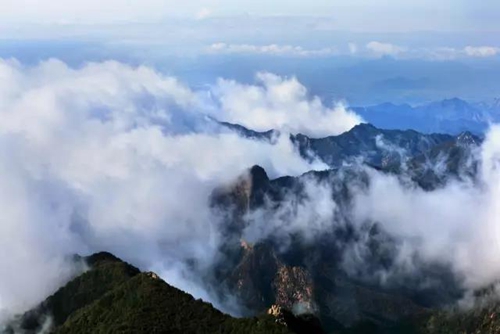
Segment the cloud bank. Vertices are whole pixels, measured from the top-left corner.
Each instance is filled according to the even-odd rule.
[[[411,264],[413,254],[427,262],[440,263],[451,267],[467,288],[476,289],[495,283],[500,277],[500,262],[497,257],[500,250],[500,227],[499,220],[500,194],[500,175],[498,167],[500,152],[500,127],[494,125],[487,135],[485,142],[477,153],[476,158],[480,165],[480,169],[475,179],[464,177],[462,181],[453,179],[443,186],[431,191],[427,191],[408,184],[395,177],[370,170],[370,187],[358,193],[353,211],[358,224],[368,221],[378,223],[384,229],[403,243],[401,247],[405,254],[400,259],[405,266]]]
[[[283,57],[312,58],[324,58],[340,56],[355,56],[368,58],[373,57],[378,58],[388,56],[397,59],[418,59],[438,61],[442,61],[472,58],[488,58],[500,55],[500,48],[492,45],[476,46],[467,45],[462,48],[445,46],[435,47],[412,47],[404,46],[388,42],[376,41],[370,41],[363,46],[353,42],[347,43],[347,45],[337,45],[323,48],[315,49],[299,46],[276,44],[259,45],[255,44],[234,44],[221,42],[212,44],[206,48],[205,52],[214,55],[261,55]]]
[[[293,133],[301,133],[317,137],[341,134],[363,121],[360,117],[347,109],[345,105],[339,103],[330,108],[324,105],[318,97],[309,97],[308,91],[295,77],[285,78],[268,73],[260,73],[256,75],[257,85],[244,85],[232,80],[219,80],[213,92],[213,96],[218,100],[225,120],[243,125],[255,130],[266,131],[272,129],[284,130]]]
[[[379,57],[388,56],[399,59],[421,59],[442,61],[469,58],[485,58],[494,57],[500,54],[500,48],[495,46],[466,46],[462,48],[451,47],[441,46],[443,47],[421,48],[411,48],[390,43],[374,41],[365,44],[366,51],[365,56]]]
[[[367,50],[374,53],[377,56],[397,56],[407,51],[408,50],[407,48],[388,43],[383,43],[375,41],[371,41],[373,42],[369,42],[366,46]]]
[[[202,270],[216,258],[220,237],[217,226],[219,220],[209,208],[209,195],[215,187],[231,181],[255,163],[265,167],[271,176],[297,175],[312,169],[326,168],[322,162],[303,160],[285,134],[271,143],[246,139],[222,128],[213,118],[263,127],[306,131],[312,128],[313,119],[322,124],[324,133],[334,134],[347,130],[358,121],[357,117],[343,109],[328,109],[316,98],[308,98],[304,87],[295,79],[285,79],[269,74],[260,74],[261,85],[249,86],[221,79],[217,85],[205,91],[194,91],[174,78],[163,75],[147,67],[132,67],[116,62],[91,63],[79,68],[72,68],[57,60],[51,60],[30,68],[12,60],[0,60],[0,184],[0,243],[2,247],[0,262],[3,274],[0,280],[0,310],[10,314],[23,311],[40,301],[72,275],[72,268],[66,265],[68,256],[107,250],[147,270],[155,270],[166,280],[198,297],[211,298],[198,282],[186,278],[186,260]]]
[[[327,108],[319,98],[309,96],[306,88],[295,78],[285,78],[261,72],[253,85],[222,79],[205,90],[193,90],[177,80],[146,67],[132,67],[116,62],[93,63],[74,69],[55,59],[31,68],[12,60],[1,60],[0,69],[0,214],[0,266],[5,274],[0,277],[0,317],[23,311],[40,301],[72,275],[75,269],[67,265],[68,256],[108,250],[144,269],[158,272],[167,282],[209,301],[212,297],[191,271],[204,272],[218,257],[218,246],[224,241],[219,229],[220,218],[209,207],[209,197],[215,187],[231,182],[252,165],[259,164],[273,177],[302,174],[307,171],[327,168],[321,161],[304,161],[287,137],[287,131],[319,136],[340,134],[362,121],[341,105]],[[455,180],[433,191],[424,191],[407,181],[368,168],[369,187],[354,191],[352,216],[355,224],[376,223],[401,242],[400,265],[405,267],[415,254],[427,261],[447,264],[462,278],[466,287],[475,288],[494,282],[500,275],[498,222],[500,203],[498,161],[500,154],[500,128],[493,126],[476,157],[481,166],[477,179]],[[271,235],[302,232],[307,240],[313,240],[340,220],[340,206],[333,200],[331,184],[309,181],[305,186],[306,202],[285,201],[278,212],[255,211],[247,218],[256,222],[244,231],[246,238],[255,242]],[[213,118],[244,125],[257,130],[279,129],[285,133],[271,143],[243,138],[221,127]]]

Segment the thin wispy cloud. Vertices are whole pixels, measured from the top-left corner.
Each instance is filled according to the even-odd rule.
[[[389,43],[385,43],[374,41],[372,41],[366,45],[367,50],[372,51],[375,55],[380,56],[395,56],[395,57],[408,51],[407,47],[403,47]]]
[[[418,47],[414,48],[388,42],[372,41],[361,47],[355,42],[351,42],[346,45],[340,45],[317,49],[300,46],[273,44],[260,45],[258,44],[235,44],[220,42],[209,45],[204,51],[209,54],[224,55],[238,54],[251,55],[286,56],[291,57],[328,57],[343,56],[374,57],[376,58],[388,56],[397,59],[411,59],[434,60],[444,61],[465,58],[483,58],[494,57],[500,54],[500,48],[493,46],[466,46],[461,48],[449,47],[445,46],[439,47]]]
[[[207,18],[211,16],[213,13],[211,9],[204,7],[197,12],[195,16],[197,20],[202,20]]]
[[[475,47],[471,46],[467,46],[464,50],[465,54],[472,57],[492,57],[498,55],[500,52],[500,47],[486,46]]]
[[[215,54],[257,54],[281,56],[313,57],[321,57],[337,55],[339,54],[338,50],[334,48],[308,49],[300,46],[284,45],[275,44],[263,45],[241,44],[214,43],[207,48],[207,52]]]
[[[376,56],[374,57],[390,56],[394,58],[409,59],[440,60],[451,60],[463,58],[483,58],[494,57],[500,54],[500,48],[493,46],[466,46],[462,48],[457,48],[442,46],[444,47],[420,48],[412,48],[384,42],[373,41],[366,44],[366,51],[365,56]]]

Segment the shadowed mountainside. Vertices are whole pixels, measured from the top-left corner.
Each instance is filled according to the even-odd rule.
[[[212,305],[199,300],[169,285],[153,273],[144,273],[108,253],[98,253],[84,259],[89,265],[90,269],[76,277],[34,309],[15,319],[2,333],[40,333],[41,331],[60,334],[67,333],[229,333],[274,333],[278,334],[323,333],[319,323],[314,317],[297,317],[285,310],[251,318],[234,318],[215,309]]]

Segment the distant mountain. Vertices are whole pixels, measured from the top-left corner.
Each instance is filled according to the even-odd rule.
[[[379,168],[385,168],[407,162],[416,157],[424,157],[435,148],[458,144],[467,138],[472,144],[479,145],[483,139],[467,131],[455,135],[434,133],[428,134],[418,132],[414,130],[389,130],[381,129],[367,123],[363,123],[340,135],[318,138],[312,138],[302,134],[291,134],[289,138],[299,151],[302,156],[307,159],[313,159],[318,158],[324,162],[331,168],[337,168],[344,165],[364,163]],[[236,124],[226,123],[219,123],[225,127],[245,137],[258,140],[270,141],[280,132],[273,130],[262,132],[257,132]]]
[[[365,107],[353,107],[352,109],[361,116],[368,122],[378,127],[386,129],[411,129],[425,133],[442,133],[457,134],[461,132],[468,131],[478,134],[483,133],[488,127],[491,122],[500,121],[500,114],[499,101],[493,101],[490,103],[472,103],[456,98],[452,98],[413,107],[407,104],[398,105],[389,103]]]
[[[386,166],[391,164],[398,163],[409,157],[424,153],[437,145],[453,140],[455,137],[444,134],[424,134],[411,130],[382,130],[377,128],[370,124],[361,124],[356,126],[349,131],[338,136],[334,136],[322,138],[310,138],[301,134],[291,137],[292,142],[296,145],[303,156],[314,156],[318,157],[331,167],[337,167],[355,160],[359,160],[370,165],[381,166]]]
[[[196,300],[191,296],[169,285],[153,273],[142,273],[136,268],[107,253],[99,253],[83,259],[90,266],[89,270],[78,276],[45,300],[41,305],[12,321],[8,327],[0,331],[4,333],[51,333],[58,334],[69,333],[73,334],[84,333],[161,333],[184,334],[219,333],[236,334],[245,333],[306,334],[323,333],[318,320],[310,316],[294,316],[291,312],[276,306],[260,317],[237,319],[226,315],[200,300]]]

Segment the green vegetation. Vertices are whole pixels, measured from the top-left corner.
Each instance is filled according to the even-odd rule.
[[[136,268],[107,253],[99,253],[86,259],[91,269],[76,278],[60,289],[37,308],[27,313],[6,332],[17,332],[16,327],[27,333],[35,333],[40,329],[47,316],[51,316],[53,322],[52,333],[57,334],[69,333],[73,334],[94,333],[159,333],[208,334],[212,333],[225,334],[261,334],[322,333],[315,328],[311,331],[306,320],[289,315],[290,324],[278,323],[275,317],[268,315],[258,317],[238,319],[222,313],[209,304],[195,298],[169,285],[153,273],[142,273]]]
[[[317,318],[310,316],[295,316],[290,312],[281,308],[278,314],[247,318],[234,318],[219,311],[210,304],[195,299],[190,295],[171,286],[152,273],[142,273],[136,268],[107,253],[100,253],[85,259],[90,269],[78,276],[47,299],[38,307],[28,312],[12,323],[5,333],[17,333],[30,334],[38,333],[49,316],[52,321],[51,334],[121,333],[218,334],[322,334],[321,324]],[[393,326],[382,326],[369,321],[363,321],[352,327],[334,332],[340,334],[500,334],[500,307],[497,303],[491,302],[467,311],[425,311]]]
[[[57,329],[55,333],[180,333],[280,333],[287,333],[286,327],[275,324],[274,319],[267,317],[252,319],[236,319],[228,316],[214,309],[211,305],[195,299],[191,296],[169,285],[151,274],[141,273],[106,294],[91,304],[73,314],[64,325]]]

